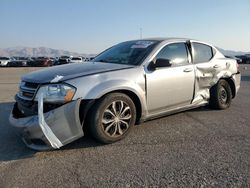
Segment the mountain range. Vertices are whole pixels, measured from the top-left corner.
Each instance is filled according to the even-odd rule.
[[[218,50],[225,55],[232,56],[241,55],[250,54],[250,52],[235,51],[231,50],[225,50],[221,48],[217,47]]]
[[[63,55],[68,56],[89,56],[93,54],[88,54],[72,52],[64,50],[52,49],[53,48],[39,47],[35,48],[27,47],[13,47],[11,48],[0,48],[0,56],[5,56],[10,57],[14,56],[23,57],[36,57],[40,56],[53,57],[58,57]]]
[[[5,56],[10,57],[14,56],[25,57],[34,57],[41,56],[54,57],[58,57],[63,55],[72,56],[93,56],[96,54],[89,54],[72,52],[64,50],[61,50],[43,47],[32,48],[30,47],[15,47],[11,48],[0,48],[0,56]],[[233,56],[238,55],[250,54],[250,52],[243,52],[239,51],[225,50],[221,48],[217,48],[225,55]]]

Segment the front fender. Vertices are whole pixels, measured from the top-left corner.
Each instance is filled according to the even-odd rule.
[[[145,97],[145,91],[137,84],[132,82],[121,80],[114,80],[110,81],[106,81],[99,84],[94,87],[86,94],[86,98],[91,99],[96,99],[101,97],[107,93],[109,93],[113,91],[122,90],[127,90],[132,92],[136,94],[139,98],[143,98],[144,95]]]
[[[120,91],[128,91],[133,93],[137,96],[139,100],[141,105],[142,115],[143,116],[145,115],[147,107],[146,106],[145,88],[140,87],[140,85],[136,83],[131,81],[132,82],[121,80],[113,80],[111,81],[107,81],[97,85],[90,90],[86,95],[86,98],[91,99],[96,99],[100,98],[106,94],[111,92]]]
[[[74,100],[81,98],[84,100],[89,100],[98,99],[108,93],[113,92],[124,90],[134,94],[139,99],[141,106],[142,112],[147,111],[146,104],[146,95],[145,80],[144,71],[143,67],[135,67],[135,68],[116,71],[112,71],[99,74],[95,74],[81,77],[65,81],[69,84],[74,86],[77,90],[73,99]]]

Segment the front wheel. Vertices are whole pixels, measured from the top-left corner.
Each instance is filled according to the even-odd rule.
[[[89,122],[90,130],[93,136],[98,140],[103,143],[112,143],[122,139],[127,135],[135,123],[136,117],[136,111],[135,106],[132,100],[126,95],[122,93],[112,93],[105,96],[99,100],[97,102],[94,106],[90,113]]]
[[[226,80],[219,80],[217,84],[213,86],[210,90],[210,102],[209,100],[210,107],[214,108],[215,109],[225,109],[229,107],[231,103],[232,99],[232,91],[230,87],[230,86]]]

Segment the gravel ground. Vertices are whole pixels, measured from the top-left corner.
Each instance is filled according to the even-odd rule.
[[[195,109],[144,123],[139,126],[135,126],[133,131],[129,134],[127,138],[117,143],[109,145],[101,145],[89,137],[85,137],[56,151],[37,152],[27,149],[18,136],[14,134],[13,129],[9,126],[8,119],[14,101],[13,97],[17,91],[19,79],[22,74],[35,70],[37,68],[0,68],[0,75],[0,187],[100,187],[223,187],[250,187],[250,65],[241,65],[242,79],[241,88],[238,95],[228,110],[220,111],[212,110],[206,107]]]

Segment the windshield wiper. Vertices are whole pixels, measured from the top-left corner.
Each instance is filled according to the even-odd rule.
[[[97,61],[98,62],[103,62],[108,63],[109,61],[102,59]]]
[[[97,61],[99,62],[112,63],[116,63],[121,62],[119,60],[115,59],[102,59]]]

